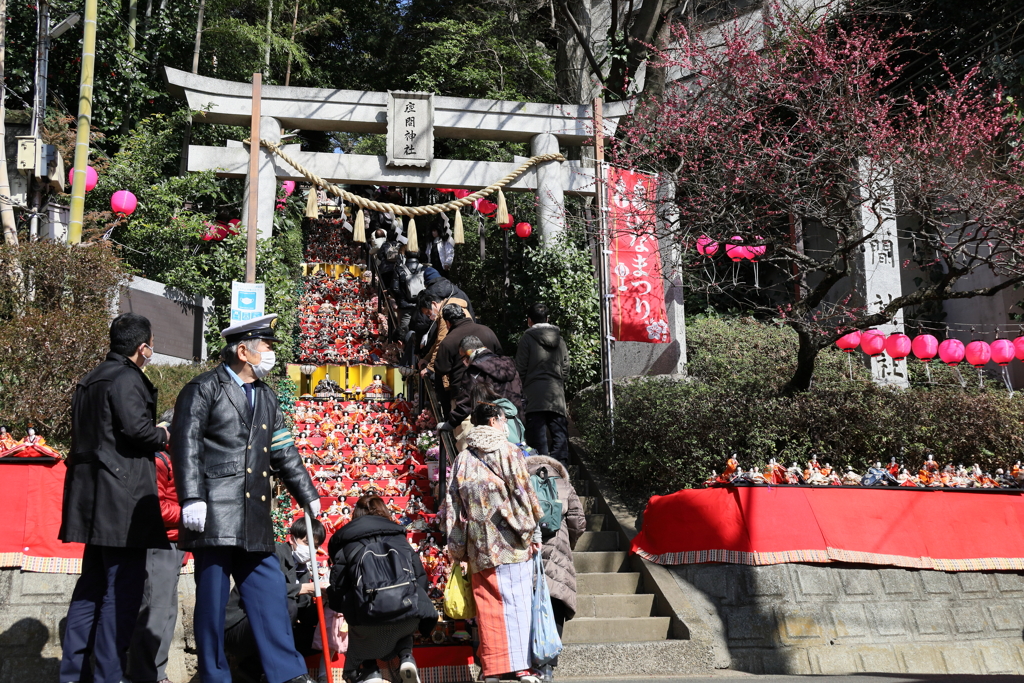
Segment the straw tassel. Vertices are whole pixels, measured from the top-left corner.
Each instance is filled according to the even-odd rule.
[[[509,222],[509,216],[505,197],[501,189],[499,187],[498,194],[497,209],[495,218],[497,225],[503,225]]]
[[[406,246],[407,252],[419,252],[418,237],[415,222],[415,216],[410,216],[407,226],[408,240]]]
[[[313,185],[308,194],[305,214],[306,218],[315,219],[319,218],[319,199],[317,186]]]
[[[360,207],[357,212],[355,219],[353,235],[353,241],[359,243],[366,243],[365,228],[365,222],[363,209]]]
[[[461,214],[461,210],[457,208],[454,216],[453,237],[453,242],[456,244],[464,244],[464,234],[463,223]]]

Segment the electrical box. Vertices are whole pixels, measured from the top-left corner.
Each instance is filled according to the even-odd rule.
[[[64,192],[65,181],[65,167],[61,156],[55,145],[45,144],[41,146],[40,164],[36,174],[38,179],[45,184],[51,189],[60,192]]]
[[[17,139],[18,147],[16,163],[16,167],[20,174],[25,175],[29,175],[35,171],[40,165],[41,141],[36,138],[28,136],[19,136]]]

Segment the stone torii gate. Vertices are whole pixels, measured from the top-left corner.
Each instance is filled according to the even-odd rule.
[[[301,152],[298,145],[285,145],[284,149],[310,171],[331,183],[478,189],[509,173],[521,162],[465,161],[433,158],[433,137],[522,142],[529,142],[532,156],[558,152],[561,146],[581,146],[594,135],[590,107],[583,105],[558,105],[432,96],[428,93],[389,93],[264,85],[261,95],[260,137],[279,144],[283,128],[339,132],[389,134],[389,156]],[[505,191],[531,191],[537,194],[537,218],[543,239],[548,241],[565,227],[564,192],[591,197],[594,193],[593,167],[574,161],[550,161],[529,170],[506,187]],[[166,76],[170,92],[186,100],[197,122],[249,126],[252,112],[252,85],[201,76],[167,67]],[[266,149],[259,147],[258,224],[260,238],[270,237],[277,188],[279,180],[306,180],[300,173]],[[229,143],[227,148],[189,145],[188,171],[215,171],[219,177],[245,177],[248,184],[249,150],[240,143]],[[399,135],[402,119],[395,114],[394,102],[421,102],[431,110],[429,119],[404,132],[424,142],[419,151],[402,157],[400,148],[392,154],[391,135]],[[604,134],[613,136],[620,118],[630,112],[631,103],[614,103],[605,106]]]

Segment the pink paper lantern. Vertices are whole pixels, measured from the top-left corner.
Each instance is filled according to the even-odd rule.
[[[705,235],[703,235],[696,240],[696,248],[701,255],[708,257],[712,257],[719,249],[719,244],[714,240]]]
[[[284,193],[286,197],[291,196],[295,189],[296,185],[295,181],[287,180],[281,182],[281,188]]]
[[[990,348],[991,354],[991,358],[998,366],[1006,366],[1014,359],[1015,355],[1014,345],[1012,341],[1005,339],[997,339],[991,343]]]
[[[953,338],[945,340],[938,345],[938,353],[941,360],[948,365],[955,366],[962,362],[965,356],[965,348],[963,342]]]
[[[921,361],[926,363],[934,359],[938,352],[938,341],[933,335],[927,334],[923,334],[914,338],[912,342],[912,350],[915,356]]]
[[[860,346],[863,352],[870,356],[876,356],[882,354],[885,348],[886,339],[884,334],[877,330],[867,330],[861,334]]]
[[[1013,340],[1013,342],[1015,353],[1015,357],[1019,360],[1024,361],[1024,335]]]
[[[114,213],[123,217],[131,215],[135,210],[137,206],[137,199],[132,192],[125,190],[118,190],[111,197],[110,204],[111,208]]]
[[[90,191],[95,188],[98,182],[98,173],[93,167],[87,166],[85,170],[86,174],[86,180],[85,187],[86,191]],[[68,177],[68,185],[72,187],[74,178],[74,169],[73,167],[69,170]]]
[[[888,336],[885,342],[885,349],[889,356],[896,360],[900,360],[904,359],[910,354],[912,347],[911,339],[906,334],[896,333]]]
[[[976,340],[966,345],[965,352],[965,356],[968,362],[976,368],[980,368],[987,364],[991,358],[991,352],[990,345],[984,341]]]
[[[725,253],[733,262],[738,262],[749,258],[749,252],[747,247],[740,244],[735,244],[727,243],[725,246]],[[731,242],[742,242],[742,237],[738,235],[731,237]]]
[[[525,222],[517,223],[515,230],[518,237],[525,239],[529,237],[532,233],[532,228],[531,224]]]
[[[858,331],[853,331],[839,338],[836,342],[836,346],[844,352],[849,353],[853,352],[860,344],[861,340],[861,333]]]
[[[752,261],[755,261],[766,253],[766,245],[757,245],[748,247],[747,248],[748,255],[747,258]]]

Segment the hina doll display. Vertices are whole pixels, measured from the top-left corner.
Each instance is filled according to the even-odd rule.
[[[46,445],[46,439],[38,435],[33,427],[29,426],[27,430],[27,435],[14,446],[3,453],[3,457],[43,457],[60,458],[61,456],[58,452]]]
[[[8,451],[16,446],[17,442],[10,433],[6,426],[0,425],[0,456],[2,456]]]

